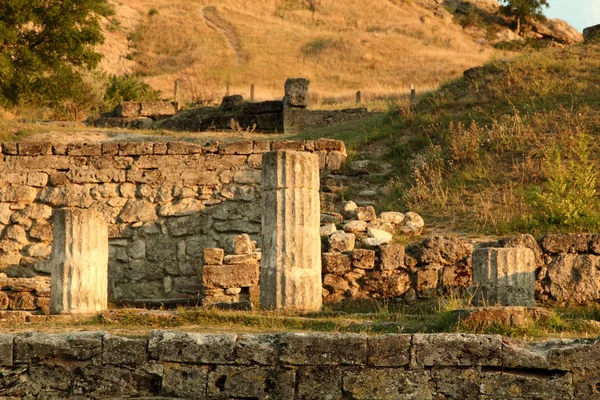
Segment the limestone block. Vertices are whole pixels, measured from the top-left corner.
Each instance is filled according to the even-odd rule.
[[[172,364],[165,364],[162,380],[162,394],[166,396],[172,396],[177,398],[192,399],[202,399],[206,398],[206,387],[208,380],[208,372],[209,368],[206,366],[190,365]]]
[[[382,270],[395,270],[399,268],[403,268],[404,266],[405,247],[401,245],[393,244],[381,246],[381,251],[380,258],[381,262],[380,266]]]
[[[372,206],[369,206],[365,207],[357,207],[355,211],[356,213],[356,218],[360,221],[365,221],[367,222],[375,220],[377,218],[375,210]]]
[[[536,374],[528,375],[503,371],[489,372],[482,373],[481,380],[479,387],[482,398],[495,399],[508,399],[519,398],[522,394],[526,393],[528,398],[535,398],[547,400],[559,400],[571,398],[572,388],[571,382],[572,377],[568,374],[554,376],[534,375]]]
[[[286,80],[285,85],[285,95],[283,100],[284,104],[284,108],[292,107],[305,108],[308,106],[309,100],[308,93],[310,81],[304,78],[291,78]]]
[[[19,142],[18,145],[18,151],[19,155],[27,156],[48,155],[52,154],[52,144],[48,142]]]
[[[354,249],[356,238],[354,234],[350,234],[340,231],[339,231],[329,236],[329,243],[331,251],[338,251],[340,252],[351,251]]]
[[[322,301],[320,219],[319,179],[318,158],[314,153],[287,151],[266,152],[263,157],[263,208],[262,231],[263,235],[260,302],[262,307],[268,309],[290,309],[308,311],[320,311]]]
[[[381,229],[369,228],[367,232],[368,236],[370,236],[367,238],[372,240],[368,241],[371,245],[380,246],[386,244],[392,241],[393,235]]]
[[[351,220],[353,221],[350,221],[344,225],[344,231],[347,233],[357,233],[364,232],[368,229],[367,228],[368,225],[366,221],[355,220]]]
[[[240,287],[247,287],[257,285],[259,278],[259,264],[255,262],[250,263],[227,265],[205,265],[202,271],[203,282],[205,287],[219,287],[223,288]]]
[[[483,399],[479,396],[480,374],[477,368],[445,368],[432,370],[432,381],[435,383],[439,398],[444,399],[479,400]]]
[[[329,236],[337,231],[336,225],[332,223],[320,227],[319,233],[320,231],[320,236]]]
[[[203,259],[205,265],[222,265],[224,257],[224,250],[220,248],[203,248]]]
[[[428,373],[403,370],[402,369],[373,369],[353,370],[345,371],[343,375],[343,390],[351,396],[350,398],[358,400],[389,400],[412,399],[431,399],[434,388]]]
[[[553,299],[562,303],[586,304],[592,302],[594,302],[600,298],[600,273],[597,268],[600,267],[600,257],[595,255],[581,254],[563,254],[559,256],[548,265],[549,291]]]
[[[95,360],[100,361],[102,353],[102,339],[105,332],[80,332],[76,333],[63,334],[31,333],[23,334],[15,336],[14,347],[14,363],[30,363],[42,360],[46,361],[56,359],[68,361],[79,360],[77,361]]]
[[[368,358],[368,365],[379,367],[399,367],[408,366],[410,359],[410,351],[412,336],[405,334],[400,335],[394,334],[388,334],[369,337],[368,342],[369,351]]]
[[[208,377],[207,394],[209,397],[213,396],[216,398],[243,398],[294,399],[295,377],[295,373],[291,370],[287,370],[254,366],[250,367],[246,366],[241,367],[237,366],[217,366],[215,370],[210,372]]]
[[[473,254],[473,288],[475,292],[474,302],[478,304],[512,306],[535,306],[534,296],[535,288],[535,272],[536,268],[535,255],[531,249],[525,248],[481,248],[475,250]]]
[[[298,398],[305,400],[331,400],[343,398],[342,387],[342,370],[338,367],[328,367],[317,366],[313,367],[304,367],[298,370],[297,379],[298,380],[297,389]]]
[[[351,261],[349,255],[340,253],[332,252],[324,253],[323,252],[322,259],[323,272],[329,274],[333,274],[341,276],[351,270]]]
[[[502,365],[502,337],[498,335],[452,334],[414,334],[412,343],[414,356],[411,368],[420,368],[432,366],[440,367],[447,366],[498,366]]]
[[[0,366],[9,366],[13,365],[13,354],[14,340],[15,336],[8,334],[0,334]]]
[[[278,335],[268,334],[261,334],[257,335],[251,334],[239,336],[236,345],[235,353],[236,355],[236,363],[240,364],[277,365],[277,351]]]
[[[103,340],[103,354],[102,358],[104,364],[121,365],[141,365],[147,362],[147,339],[134,339],[117,336],[106,333]]]
[[[286,333],[281,335],[280,340],[280,350],[279,359],[281,363],[300,366],[305,365],[347,365],[358,366],[366,364],[367,354],[367,336],[358,334],[312,333]]]
[[[352,264],[353,268],[368,269],[373,269],[375,265],[375,252],[371,250],[359,249],[355,249],[352,253]]]
[[[327,274],[323,278],[323,287],[332,293],[339,295],[344,295],[350,288],[348,282],[343,278],[337,275]]]
[[[238,255],[249,254],[254,251],[254,246],[251,239],[248,234],[242,234],[234,237],[234,254]]]
[[[383,222],[387,223],[391,223],[395,225],[399,225],[403,222],[404,218],[405,218],[403,213],[397,212],[382,212],[380,216]]]
[[[108,227],[101,215],[92,210],[68,208],[56,211],[53,219],[54,225],[54,233],[52,263],[52,277],[51,312],[55,314],[81,314],[94,313],[107,309],[108,283]]]
[[[403,221],[400,227],[400,231],[404,234],[410,236],[417,236],[421,234],[423,230],[424,226],[424,221],[421,216],[416,213],[412,212],[407,212]]]
[[[155,330],[150,334],[148,348],[149,353],[151,358],[162,361],[188,363],[217,364],[230,364],[234,362],[235,358],[235,346],[237,335],[231,334],[206,334],[186,332]]]
[[[591,238],[589,234],[548,234],[541,239],[541,246],[544,251],[551,254],[570,253],[586,253],[588,250],[588,244]]]

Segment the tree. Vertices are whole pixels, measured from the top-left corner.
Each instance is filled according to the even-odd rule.
[[[517,33],[520,33],[522,26],[529,24],[529,21],[534,20],[545,20],[545,17],[542,11],[543,7],[548,7],[549,5],[547,0],[499,0],[503,4],[500,11],[507,16],[514,16],[517,21]]]
[[[106,0],[0,0],[0,101],[6,105],[29,103],[45,104],[66,99],[73,99],[82,95],[82,72],[96,68],[102,56],[94,50],[94,46],[104,41],[98,15],[108,15],[111,9]]]

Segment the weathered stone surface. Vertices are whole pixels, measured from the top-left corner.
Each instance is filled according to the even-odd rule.
[[[404,214],[403,214],[399,212],[382,212],[380,215],[381,220],[386,223],[391,223],[395,225],[399,225],[403,222],[405,218]]]
[[[463,263],[467,263],[473,252],[473,245],[464,239],[447,237],[442,236],[436,237],[429,237],[421,243],[417,245],[408,247],[406,252],[418,260],[419,264],[434,264],[454,266]]]
[[[572,389],[570,383],[572,378],[568,375],[559,373],[546,376],[526,375],[508,372],[486,372],[482,373],[480,387],[480,392],[485,398],[496,399],[520,399],[525,394],[527,398],[537,398],[546,400],[559,400],[571,398]]]
[[[369,337],[368,342],[369,353],[367,362],[369,366],[382,367],[400,367],[408,365],[410,360],[410,351],[412,335],[405,335],[387,334],[385,335]]]
[[[206,397],[206,390],[208,379],[208,374],[209,368],[205,366],[191,365],[185,365],[165,363],[162,381],[162,394],[166,396],[171,396],[179,398],[192,399],[202,399]]]
[[[354,234],[350,234],[340,231],[339,231],[329,236],[329,242],[330,250],[333,251],[344,252],[353,250],[355,245],[356,237]]]
[[[367,269],[368,270],[373,269],[375,265],[375,252],[371,250],[360,249],[356,249],[352,251],[352,264],[353,268]]]
[[[305,108],[308,106],[309,98],[308,93],[310,82],[308,79],[302,78],[288,78],[285,83],[285,95],[283,100],[284,108],[292,107]]]
[[[355,370],[345,371],[343,375],[343,388],[345,392],[349,393],[352,399],[363,400],[398,400],[414,398],[415,399],[431,399],[434,387],[431,381],[428,373],[417,373],[413,371],[405,371],[397,369],[366,369],[362,370]]]
[[[367,231],[366,230],[368,225],[366,221],[365,221],[354,220],[350,221],[344,225],[344,231],[347,233],[354,233],[354,234]]]
[[[235,345],[237,336],[233,334],[222,334],[218,335],[187,332],[168,331],[156,330],[150,334],[148,346],[148,351],[152,359],[157,359],[163,361],[187,363],[218,364],[229,364],[235,362]]]
[[[502,338],[498,335],[449,334],[415,334],[413,337],[413,344],[414,358],[412,363],[415,368],[431,366],[499,366],[502,364]]]
[[[320,213],[318,160],[315,154],[289,151],[265,153],[263,157],[263,215],[262,226],[263,238],[260,295],[261,308],[270,309],[289,309],[309,311],[317,311],[321,308],[322,298],[321,267],[321,246],[319,230]]]
[[[108,293],[108,228],[105,221],[98,213],[91,210],[77,209],[63,209],[55,212],[54,220],[54,233],[52,261],[52,282],[51,313],[56,314],[79,314],[94,313],[107,309]]]
[[[412,212],[408,212],[404,215],[405,217],[400,227],[400,231],[404,234],[408,236],[418,236],[422,233],[424,226],[424,221],[421,216],[416,213]]]
[[[219,248],[203,248],[203,259],[205,265],[222,265],[224,256],[224,250]]]
[[[351,201],[349,201],[344,204],[342,212],[343,213],[343,217],[349,220],[355,219],[357,215],[357,209],[358,207],[355,202]]]
[[[380,229],[370,228],[369,228],[367,232],[370,240],[371,238],[371,243],[376,243],[377,247],[388,243],[392,241],[393,237],[393,235],[392,234]]]
[[[326,274],[323,278],[323,287],[333,294],[338,295],[344,295],[350,288],[348,282],[343,278],[337,275],[330,274]]]
[[[320,236],[329,236],[337,231],[336,225],[332,223],[320,227],[319,234],[320,232]]]
[[[596,25],[594,26],[588,27],[583,30],[583,36],[585,43],[590,43],[596,41],[600,36],[600,25]]]
[[[104,334],[103,345],[103,352],[102,359],[104,364],[121,365],[141,365],[147,362],[147,339],[134,339],[108,334]]]
[[[475,304],[514,306],[526,306],[530,307],[535,305],[534,293],[535,289],[535,275],[536,265],[534,252],[527,248],[483,248],[474,250],[473,257],[473,286],[476,293],[474,300]]]
[[[0,334],[0,366],[13,366],[13,345],[15,336],[10,334]]]
[[[34,187],[19,185],[11,185],[7,187],[3,187],[0,191],[0,202],[15,203],[29,203],[33,202],[37,195],[37,191]]]
[[[275,365],[277,364],[277,348],[279,339],[278,335],[263,334],[259,335],[253,335],[249,334],[240,336],[238,338],[235,349],[236,363],[241,364]]]
[[[251,239],[248,234],[242,234],[234,237],[234,254],[238,255],[249,254],[254,251],[254,246]]]
[[[299,369],[297,375],[298,388],[297,390],[298,398],[304,400],[337,400],[343,398],[340,382],[342,382],[342,370],[337,367],[306,367]]]
[[[444,368],[442,369],[433,369],[431,374],[433,383],[435,384],[436,391],[440,399],[482,400],[479,395],[480,373],[476,368]]]
[[[377,218],[375,210],[372,206],[369,206],[365,207],[357,207],[355,211],[356,213],[356,218],[360,221],[367,221],[365,222],[373,221]]]
[[[119,104],[115,109],[115,113],[117,117],[125,118],[146,117],[171,116],[177,112],[176,108],[173,103],[160,101],[154,101],[152,102],[124,102]]]
[[[380,265],[382,270],[395,270],[399,268],[403,268],[404,266],[405,247],[401,245],[393,244],[381,246]]]
[[[257,398],[290,399],[294,398],[295,378],[295,371],[260,367],[217,366],[216,370],[210,372],[208,378],[207,392],[208,396],[233,398]]]
[[[285,364],[296,365],[365,365],[367,357],[367,337],[363,335],[353,334],[346,334],[342,335],[330,333],[287,333],[280,336],[280,348],[279,361]]]
[[[590,239],[590,234],[550,234],[543,237],[540,242],[542,248],[545,252],[553,254],[568,253],[586,253],[588,250],[588,246]]]
[[[21,334],[16,336],[14,342],[14,363],[28,363],[58,359],[66,361],[81,361],[94,360],[99,362],[102,354],[102,344],[103,332],[77,332],[79,333],[61,334],[33,333]]]
[[[147,222],[155,221],[157,217],[155,205],[146,200],[129,200],[123,208],[119,216],[119,220],[126,223]]]
[[[351,262],[350,257],[346,254],[331,252],[333,253],[323,253],[322,257],[323,272],[329,274],[343,275],[351,270]]]
[[[205,287],[219,287],[223,288],[242,287],[247,287],[257,285],[259,278],[259,264],[255,262],[250,263],[227,265],[205,265],[202,271],[202,278]]]
[[[600,272],[597,270],[600,265],[600,256],[592,255],[563,254],[559,256],[548,265],[548,272],[550,295],[557,301],[564,303],[572,303],[585,304],[589,302],[595,301],[600,298]]]

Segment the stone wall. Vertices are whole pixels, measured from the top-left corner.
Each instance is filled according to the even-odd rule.
[[[262,153],[270,150],[289,149],[318,153],[323,175],[340,168],[346,156],[344,142],[322,139],[316,141],[241,141],[222,144],[210,143],[203,145],[184,142],[154,143],[150,142],[57,144],[30,142],[0,144],[0,269],[10,277],[29,277],[50,274],[49,258],[53,231],[50,220],[53,210],[62,207],[90,208],[100,211],[108,221],[110,246],[109,263],[109,292],[111,300],[196,298],[201,289],[201,272],[204,248],[218,247],[233,252],[233,237],[245,232],[260,242],[261,210],[261,173]]]
[[[381,113],[368,112],[366,108],[362,108],[338,110],[310,110],[298,108],[291,108],[283,110],[283,119],[284,133],[291,133],[295,134],[303,132],[307,130],[321,128],[331,125],[347,121],[352,121],[362,119],[373,115],[377,115]]]
[[[4,398],[79,398],[93,399],[114,398],[227,399],[231,398],[329,400],[354,399],[361,400],[492,399],[515,400],[529,399],[560,400],[597,398],[600,393],[600,342],[596,340],[554,340],[538,343],[524,343],[495,335],[429,334],[368,336],[356,334],[294,333],[251,335],[190,333],[173,331],[153,331],[148,337],[128,338],[103,332],[86,332],[67,334],[28,333],[0,335],[0,362],[3,378],[0,384],[0,395]]]

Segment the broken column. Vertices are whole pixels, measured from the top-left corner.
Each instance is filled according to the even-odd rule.
[[[473,277],[474,301],[475,305],[496,306],[524,306],[529,307],[535,305],[534,293],[535,289],[535,272],[536,268],[535,255],[531,249],[525,248],[479,248],[473,252]]]
[[[264,153],[262,165],[263,207],[262,228],[263,244],[260,282],[260,301],[262,309],[281,309],[303,311],[319,311],[322,303],[321,252],[320,233],[319,160],[316,154],[306,152],[286,151]]]
[[[288,78],[285,83],[285,95],[283,100],[283,104],[284,108],[306,108],[308,105],[308,90],[310,82],[308,79],[302,78]]]
[[[108,227],[101,214],[93,210],[70,208],[55,211],[53,218],[54,232],[52,255],[51,294],[50,314],[88,314],[107,309],[108,285]]]

